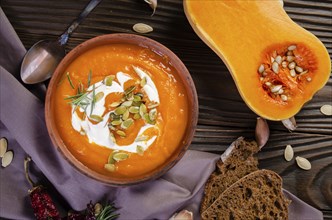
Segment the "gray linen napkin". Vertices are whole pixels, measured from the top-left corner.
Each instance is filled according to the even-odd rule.
[[[75,210],[82,210],[90,200],[94,202],[108,200],[115,201],[121,219],[167,219],[175,212],[185,209],[192,211],[195,219],[199,219],[199,206],[203,194],[204,184],[215,167],[215,163],[219,155],[189,150],[174,168],[159,179],[134,186],[119,188],[110,187],[95,181],[81,174],[69,165],[54,148],[48,135],[44,119],[44,103],[33,94],[18,81],[19,66],[23,56],[26,51],[0,7],[0,45],[1,49],[0,66],[0,93],[1,97],[0,124],[0,136],[9,139],[9,149],[14,150],[14,160],[10,166],[0,169],[0,217],[10,219],[34,219],[27,192],[30,187],[24,177],[23,161],[26,154],[30,155],[35,163],[34,173],[39,173],[33,178],[40,179],[44,175],[52,186],[48,189],[55,195],[60,195],[58,205],[68,209],[68,206]],[[286,196],[293,201],[290,207],[289,219],[305,219],[316,220],[323,219],[321,212],[298,199],[289,192],[285,191]],[[39,92],[38,96],[43,97],[44,86],[40,84],[32,91]]]

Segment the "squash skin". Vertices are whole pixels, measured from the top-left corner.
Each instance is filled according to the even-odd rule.
[[[223,60],[231,74],[239,92],[242,98],[251,109],[258,115],[266,119],[278,121],[290,118],[300,111],[303,105],[310,100],[311,100],[315,93],[325,85],[329,78],[331,71],[331,63],[329,55],[325,47],[318,38],[295,23],[291,20],[282,7],[279,0],[269,1],[238,0],[216,1],[194,0],[184,0],[184,11],[192,27],[198,36]],[[284,103],[276,102],[264,92],[257,74],[257,69],[261,63],[267,49],[274,45],[291,45],[298,44],[305,45],[312,53],[316,59],[316,66],[311,82],[306,84],[304,89],[296,94],[292,99]]]

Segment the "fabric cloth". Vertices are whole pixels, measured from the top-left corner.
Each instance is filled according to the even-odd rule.
[[[26,51],[4,13],[0,7],[0,19],[1,23],[0,42],[1,51],[0,64],[0,92],[1,98],[0,121],[0,136],[8,138],[8,149],[14,151],[14,158],[12,164],[5,168],[0,167],[0,218],[11,219],[34,219],[27,190],[31,188],[25,178],[23,163],[25,157],[29,154],[34,162],[32,176],[34,180],[42,180],[43,184],[48,185],[48,190],[57,204],[57,208],[80,210],[85,209],[90,200],[94,202],[109,200],[114,201],[119,210],[120,215],[119,219],[169,219],[175,212],[185,209],[194,212],[194,219],[200,219],[198,211],[203,192],[204,185],[210,174],[215,168],[215,162],[221,155],[189,150],[179,162],[168,172],[160,178],[155,180],[133,186],[116,188],[100,183],[81,174],[64,160],[51,143],[46,127],[44,116],[44,105],[42,99],[45,94],[45,85],[39,84],[26,88],[19,79],[19,66]],[[286,190],[285,194],[293,201],[290,206],[290,219],[309,219],[316,220],[323,219],[322,213],[300,200]]]

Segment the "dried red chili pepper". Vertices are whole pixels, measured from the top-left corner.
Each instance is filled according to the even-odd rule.
[[[53,202],[50,196],[42,185],[38,185],[33,182],[29,175],[28,171],[29,167],[29,163],[31,159],[32,158],[28,157],[24,160],[24,165],[26,178],[33,188],[29,190],[29,193],[34,214],[37,220],[49,220],[47,219],[61,220],[60,215]]]

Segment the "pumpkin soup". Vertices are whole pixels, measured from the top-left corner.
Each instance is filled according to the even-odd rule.
[[[166,56],[162,56],[145,47],[128,44],[110,44],[91,49],[76,58],[66,69],[56,89],[54,106],[55,118],[60,135],[68,149],[78,160],[91,169],[104,175],[110,175],[118,177],[128,177],[141,176],[161,166],[175,151],[182,143],[188,121],[188,98],[182,82]]]

